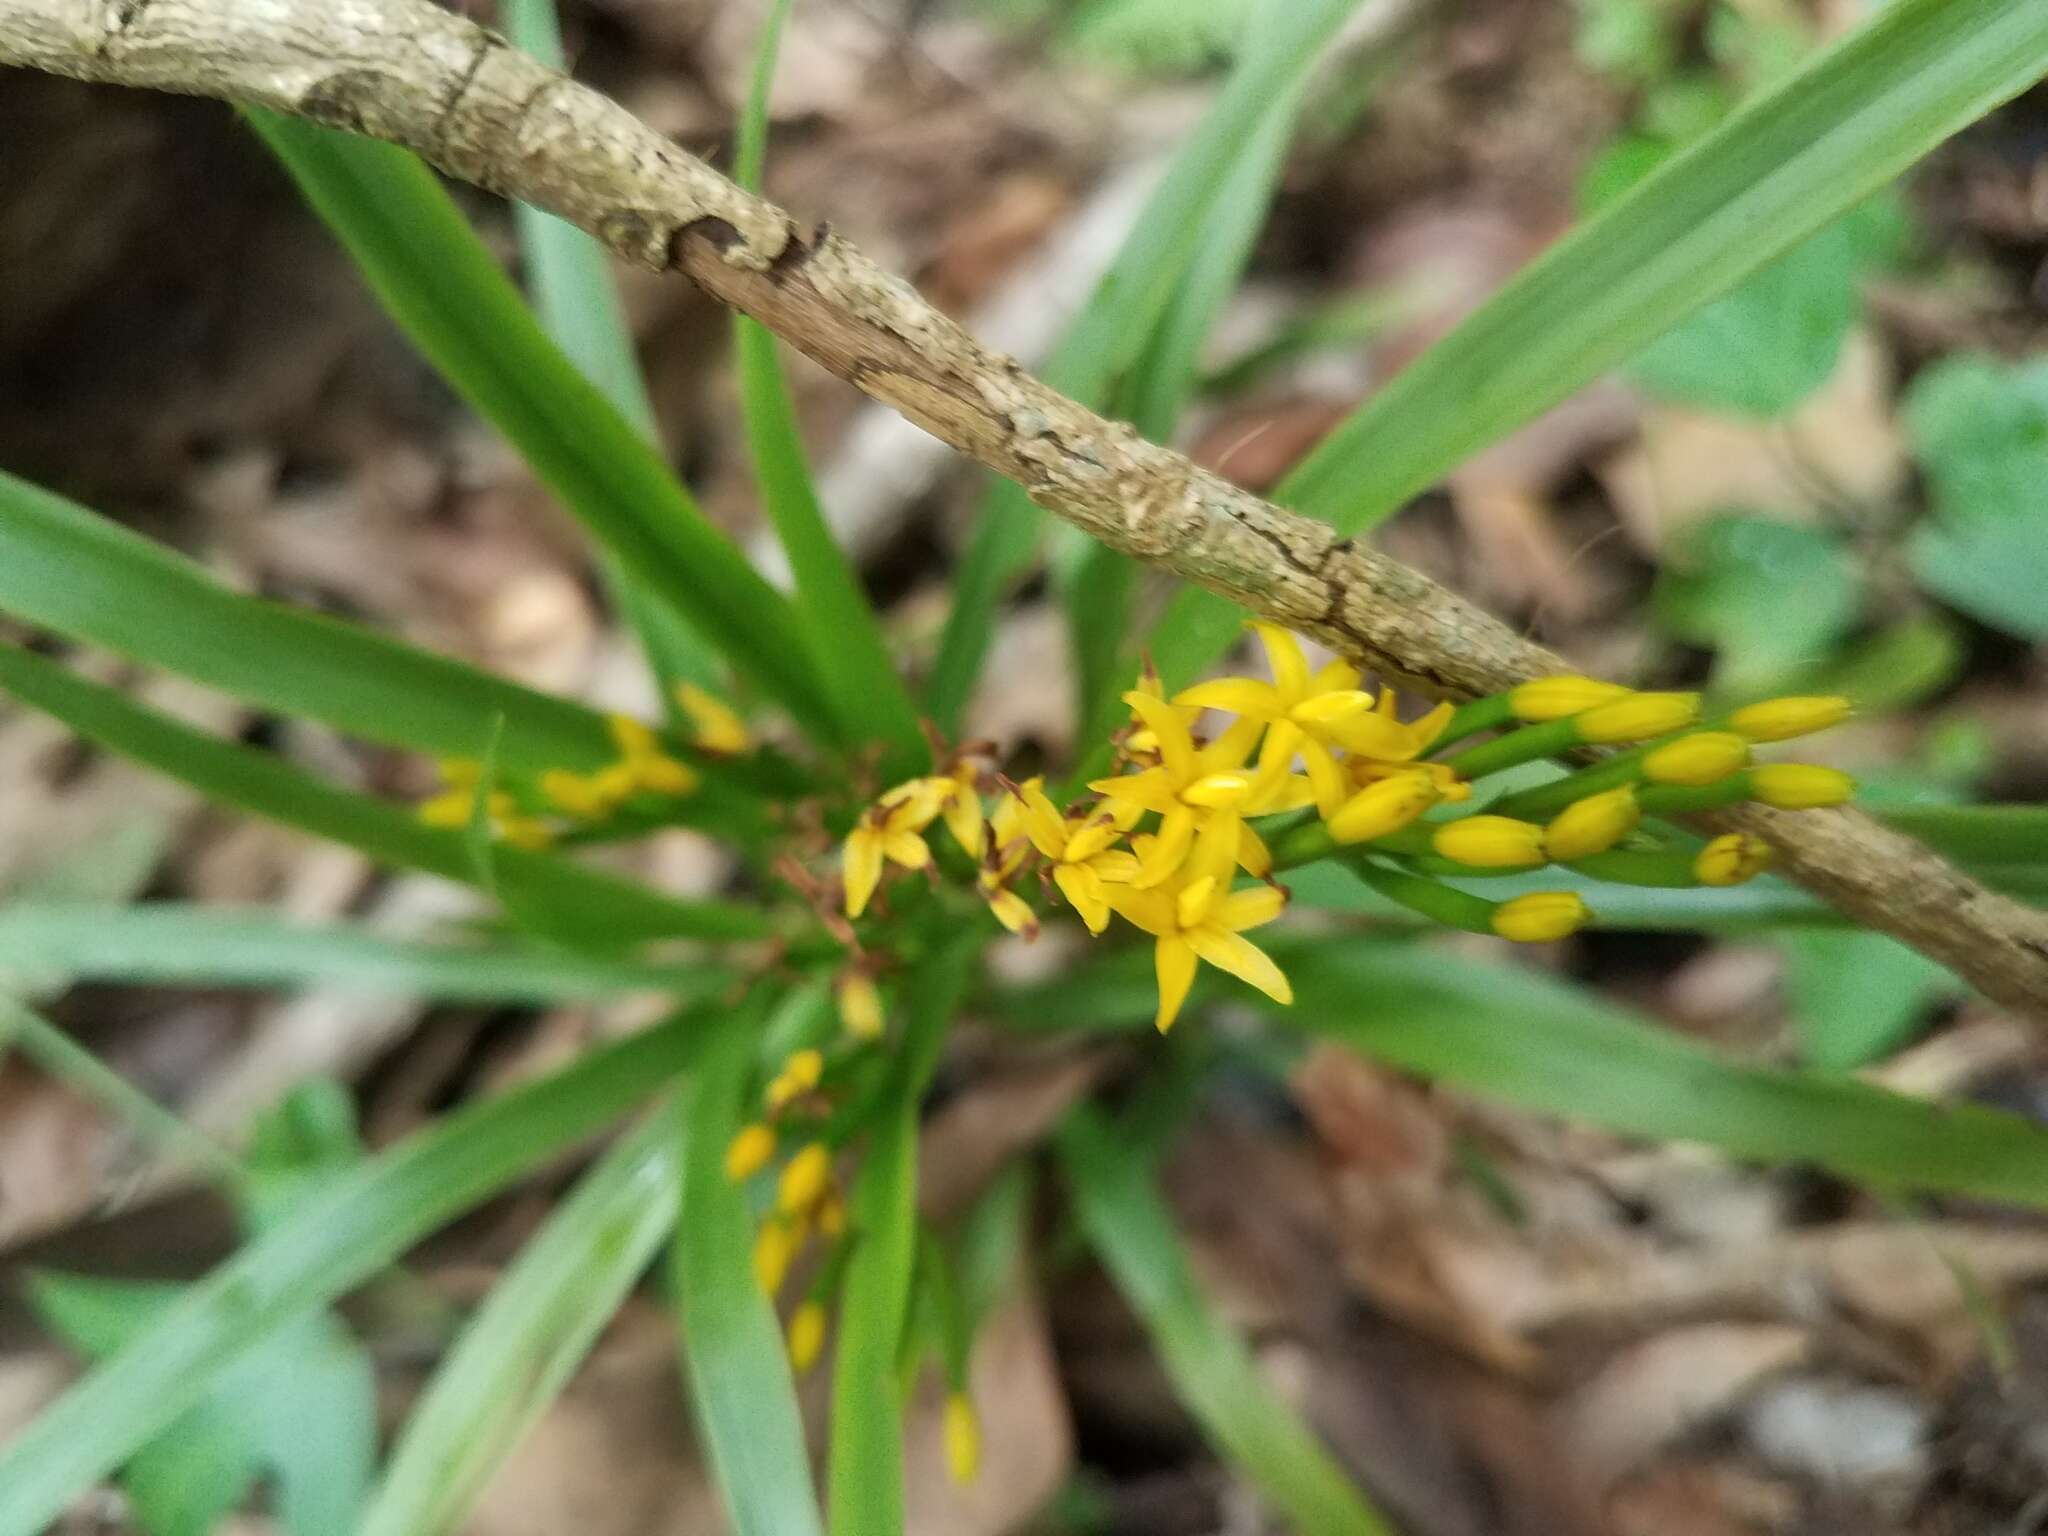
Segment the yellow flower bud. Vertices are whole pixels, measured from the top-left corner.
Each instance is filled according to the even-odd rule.
[[[1543,827],[1498,815],[1476,815],[1438,827],[1433,834],[1433,846],[1440,856],[1479,868],[1511,868],[1532,867],[1546,863]]]
[[[551,769],[542,774],[539,781],[540,790],[550,803],[567,814],[589,820],[600,819],[609,814],[612,804],[595,777],[589,777],[564,769]]]
[[[1517,719],[1527,722],[1545,722],[1577,714],[1587,709],[1620,699],[1632,691],[1622,686],[1582,676],[1566,675],[1535,680],[1517,687],[1510,695],[1510,709]]]
[[[1599,744],[1629,742],[1655,737],[1690,726],[1699,718],[1699,695],[1695,693],[1638,693],[1588,710],[1572,718],[1580,741]]]
[[[704,689],[686,681],[677,684],[674,691],[677,702],[690,720],[695,744],[705,751],[729,755],[746,752],[751,745],[750,733],[743,719],[726,703]]]
[[[1748,742],[1743,736],[1723,731],[1703,731],[1690,734],[1647,753],[1643,760],[1644,776],[1653,783],[1687,786],[1703,786],[1719,782],[1747,765],[1750,757]]]
[[[885,1023],[882,999],[874,980],[863,972],[851,971],[841,976],[836,989],[837,1006],[842,1023],[848,1034],[860,1041],[878,1039],[884,1031]]]
[[[609,765],[592,775],[591,782],[593,789],[609,807],[614,807],[632,798],[638,787],[638,775],[633,762],[620,762]]]
[[[1701,849],[1693,864],[1694,877],[1704,886],[1731,886],[1748,881],[1768,867],[1774,857],[1770,845],[1756,837],[1740,833],[1729,833],[1714,838]]]
[[[1389,776],[1365,787],[1345,802],[1326,824],[1330,834],[1338,843],[1356,843],[1383,837],[1410,825],[1440,798],[1433,776],[1423,772],[1407,772]]]
[[[1845,720],[1852,711],[1850,699],[1838,696],[1792,696],[1768,700],[1737,710],[1730,718],[1731,728],[1753,742],[1768,742],[1788,739],[1827,729]]]
[[[652,793],[675,797],[688,795],[696,789],[700,781],[699,775],[688,765],[665,755],[651,754],[633,758],[631,763],[636,786]]]
[[[752,1253],[752,1263],[755,1277],[762,1290],[772,1296],[781,1289],[796,1255],[798,1240],[796,1232],[779,1221],[771,1219],[763,1224],[757,1233]]]
[[[472,789],[463,788],[450,790],[432,797],[418,805],[415,812],[417,819],[426,826],[446,829],[462,829],[468,825],[474,812],[474,795]]]
[[[653,730],[646,724],[635,717],[623,714],[612,714],[607,717],[607,727],[614,742],[626,759],[632,760],[660,754],[658,740]]]
[[[965,1393],[955,1391],[949,1394],[945,1404],[943,1419],[943,1435],[946,1458],[950,1474],[955,1482],[964,1485],[972,1483],[978,1475],[981,1448],[979,1424],[971,1402]]]
[[[778,1187],[777,1206],[784,1215],[800,1215],[815,1205],[831,1181],[831,1152],[824,1142],[813,1141],[800,1149],[783,1168]]]
[[[1565,892],[1540,892],[1517,897],[1502,903],[1495,908],[1490,920],[1495,933],[1514,942],[1527,943],[1553,942],[1567,937],[1588,922],[1592,915],[1585,903],[1577,894]]]
[[[792,1313],[787,1330],[787,1351],[793,1370],[800,1375],[811,1369],[822,1353],[828,1325],[827,1313],[823,1305],[815,1301],[805,1301]]]
[[[725,1171],[729,1180],[736,1182],[749,1178],[766,1166],[776,1150],[777,1139],[774,1130],[765,1124],[755,1123],[743,1127],[728,1145],[725,1156]]]
[[[766,1107],[771,1113],[779,1111],[816,1087],[822,1076],[823,1055],[814,1048],[796,1051],[786,1060],[780,1073],[767,1086],[764,1096]]]
[[[1543,846],[1550,859],[1561,863],[1609,850],[1635,828],[1641,817],[1634,786],[1626,786],[1586,797],[1570,805],[1550,822],[1543,832]]]
[[[1750,778],[1752,798],[1779,809],[1800,810],[1840,805],[1853,798],[1856,782],[1847,774],[1831,768],[1804,764],[1769,764],[1753,768]]]

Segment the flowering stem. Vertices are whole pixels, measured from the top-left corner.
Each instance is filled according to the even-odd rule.
[[[1475,780],[1504,769],[1540,759],[1557,756],[1580,745],[1581,739],[1573,721],[1568,718],[1523,727],[1444,759],[1446,766],[1462,777]]]
[[[1694,856],[1691,852],[1676,850],[1610,850],[1570,862],[1566,867],[1593,879],[1626,885],[1667,888],[1692,888],[1702,885],[1695,871]]]
[[[1507,726],[1513,719],[1510,694],[1500,693],[1472,700],[1463,705],[1453,714],[1428,755],[1433,758],[1438,757],[1445,748],[1480,732]]]
[[[1345,860],[1357,875],[1380,894],[1399,905],[1419,913],[1440,924],[1475,933],[1493,934],[1492,917],[1497,904],[1427,878],[1398,870],[1362,855]]]
[[[1707,786],[1658,785],[1646,787],[1637,798],[1644,814],[1664,816],[1681,815],[1722,808],[1740,803],[1752,797],[1751,773],[1742,771]]]
[[[1662,743],[1647,743],[1554,781],[1512,794],[1487,807],[1487,813],[1534,821],[1547,820],[1578,800],[1640,781],[1643,759],[1652,746]]]

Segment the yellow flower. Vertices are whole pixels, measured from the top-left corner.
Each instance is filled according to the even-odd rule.
[[[1578,737],[1584,742],[1606,744],[1643,740],[1681,729],[1699,719],[1699,695],[1695,693],[1634,693],[1572,716]]]
[[[1350,797],[1326,823],[1333,840],[1348,844],[1382,838],[1411,824],[1442,798],[1435,779],[1428,773],[1412,770],[1376,780]]]
[[[1728,833],[1714,838],[1701,849],[1693,864],[1694,877],[1704,886],[1730,886],[1746,882],[1768,867],[1774,855],[1771,846],[1761,839],[1743,833]]]
[[[764,1102],[769,1112],[774,1113],[816,1088],[822,1077],[824,1058],[819,1050],[806,1048],[793,1052],[785,1061],[781,1070],[764,1090]]]
[[[555,807],[568,814],[586,820],[599,820],[611,814],[618,803],[608,791],[609,786],[596,775],[583,775],[564,769],[551,769],[540,775],[539,786],[542,793]]]
[[[955,1482],[964,1485],[974,1482],[978,1474],[981,1450],[980,1429],[971,1401],[964,1393],[955,1391],[948,1395],[943,1412],[943,1440],[949,1472]]]
[[[1539,866],[1548,861],[1544,846],[1545,827],[1507,817],[1481,814],[1446,823],[1434,830],[1432,840],[1436,853],[1448,859],[1478,868],[1518,868]]]
[[[785,1165],[778,1183],[777,1209],[786,1216],[801,1215],[816,1204],[830,1184],[832,1171],[831,1150],[824,1142],[814,1141],[801,1148]]]
[[[1206,828],[1187,863],[1165,886],[1108,885],[1104,890],[1111,909],[1156,938],[1155,965],[1160,997],[1155,1023],[1162,1032],[1172,1025],[1190,989],[1199,959],[1238,977],[1284,1005],[1292,1001],[1291,985],[1270,957],[1241,935],[1280,917],[1286,902],[1285,891],[1266,885],[1232,893],[1228,887],[1236,865],[1228,827],[1219,823]]]
[[[743,719],[727,704],[706,690],[685,680],[676,684],[674,698],[691,723],[693,745],[706,752],[724,755],[735,755],[748,751],[752,745],[751,734]]]
[[[1634,786],[1626,785],[1613,790],[1591,795],[1570,805],[1545,827],[1542,840],[1543,850],[1552,861],[1566,862],[1610,849],[1636,827],[1641,817]]]
[[[1654,783],[1697,787],[1719,782],[1747,765],[1750,757],[1748,741],[1741,735],[1725,731],[1703,731],[1690,734],[1647,753],[1643,760],[1644,777]]]
[[[780,1290],[801,1245],[801,1229],[772,1218],[763,1223],[756,1235],[752,1253],[752,1264],[756,1279],[762,1290],[772,1296]]]
[[[1183,715],[1172,705],[1140,690],[1132,690],[1123,697],[1158,740],[1160,764],[1135,774],[1093,781],[1089,787],[1111,800],[1110,816],[1118,818],[1155,811],[1162,821],[1131,883],[1144,890],[1164,882],[1187,856],[1199,827],[1218,818],[1229,823],[1244,867],[1259,875],[1271,867],[1264,845],[1240,818],[1254,784],[1243,764],[1259,728],[1255,721],[1250,730],[1233,729],[1198,750]]]
[[[1769,742],[1787,739],[1823,730],[1840,723],[1852,712],[1851,700],[1838,696],[1792,696],[1768,700],[1737,710],[1730,718],[1730,728],[1754,742]]]
[[[1019,787],[1025,831],[1032,845],[1048,860],[1055,884],[1092,933],[1100,934],[1107,926],[1110,911],[1105,892],[1106,883],[1129,883],[1138,874],[1139,862],[1135,855],[1112,846],[1143,811],[1133,802],[1114,802],[1107,813],[1064,818],[1036,780]]]
[[[415,812],[417,819],[428,827],[458,830],[468,827],[474,813],[475,798],[473,788],[455,788],[436,795],[420,803]]]
[[[765,1167],[774,1154],[777,1142],[775,1132],[766,1124],[754,1123],[743,1127],[729,1144],[725,1154],[724,1167],[728,1179],[735,1182],[745,1180]]]
[[[437,761],[436,767],[441,780],[452,789],[473,789],[480,783],[482,774],[482,763],[476,759],[460,757],[447,757]]]
[[[637,787],[650,793],[679,798],[693,793],[701,782],[700,775],[687,764],[666,755],[654,755],[634,760],[630,764]]]
[[[787,1352],[793,1369],[799,1376],[809,1371],[821,1356],[828,1326],[828,1316],[822,1303],[807,1300],[798,1306],[789,1321],[787,1332]]]
[[[923,777],[893,787],[866,809],[845,842],[842,863],[846,914],[857,918],[865,909],[879,883],[885,860],[909,869],[923,868],[931,862],[931,851],[921,834],[937,817],[955,788],[953,779]]]
[[[841,975],[835,987],[837,1007],[842,1024],[849,1036],[866,1042],[878,1038],[884,1033],[885,1017],[882,999],[873,978],[862,971],[848,970]]]
[[[631,761],[637,758],[660,755],[659,740],[652,728],[635,717],[621,713],[607,715],[607,729],[625,761]]]
[[[1632,691],[1620,685],[1582,676],[1565,675],[1534,680],[1519,686],[1510,694],[1510,709],[1517,719],[1527,722],[1545,722],[1578,714],[1588,709],[1620,699]]]
[[[1769,764],[1753,768],[1750,777],[1752,798],[1780,809],[1799,810],[1840,805],[1853,798],[1856,782],[1848,775],[1832,768],[1803,764]]]
[[[1565,938],[1588,922],[1592,914],[1578,894],[1564,892],[1539,892],[1517,897],[1501,903],[1494,909],[1490,921],[1495,933],[1514,942],[1529,943],[1553,942]]]
[[[667,796],[683,796],[693,792],[701,781],[694,769],[663,752],[656,733],[643,722],[629,715],[614,714],[607,717],[608,729],[621,753],[625,780],[634,789]],[[609,770],[600,780],[605,792],[616,792],[621,775]]]
[[[516,816],[499,819],[496,823],[496,832],[511,846],[528,851],[538,851],[551,846],[554,840],[553,830],[543,821],[533,817]]]

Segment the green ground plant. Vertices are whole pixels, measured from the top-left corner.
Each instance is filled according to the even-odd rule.
[[[1840,968],[1841,919],[1765,871],[1771,850],[1745,835],[1698,836],[1683,816],[1749,799],[1795,809],[1841,803],[1855,787],[1835,770],[1762,758],[1872,700],[1826,676],[1751,665],[1702,698],[1565,677],[1427,711],[1262,625],[1263,662],[1216,677],[1244,616],[1190,588],[1145,623],[1134,566],[1076,536],[1054,538],[1015,486],[991,490],[936,659],[917,689],[820,511],[772,335],[741,318],[735,343],[757,490],[795,578],[786,592],[761,579],[662,462],[602,258],[577,230],[523,210],[524,300],[426,168],[401,150],[252,110],[248,116],[404,332],[586,528],[665,700],[659,719],[606,716],[342,622],[231,592],[200,567],[52,493],[0,474],[0,608],[39,640],[0,646],[0,690],[221,803],[478,890],[495,918],[471,930],[408,939],[221,909],[18,901],[0,913],[0,967],[23,979],[0,1033],[134,1117],[194,1171],[248,1196],[245,1246],[195,1285],[140,1293],[52,1274],[35,1286],[44,1316],[95,1363],[0,1459],[0,1536],[32,1536],[98,1480],[117,1475],[153,1533],[202,1532],[265,1468],[292,1531],[450,1532],[650,1268],[673,1309],[692,1409],[736,1531],[880,1536],[903,1526],[903,1405],[926,1372],[943,1382],[951,1469],[975,1476],[974,1330],[1020,1271],[1032,1161],[936,1229],[916,1205],[920,1109],[958,1017],[1023,1032],[1203,1031],[1220,1010],[1256,1018],[1277,1060],[1320,1036],[1438,1082],[1617,1132],[1831,1169],[1887,1194],[1945,1193],[2048,1207],[2048,1132],[2011,1114],[1898,1097],[1841,1074],[1871,1042],[1793,1068],[1753,1065],[1687,1041],[1571,983],[1497,960],[1435,960],[1438,929],[1548,944],[1585,926],[1773,933]],[[1755,294],[1857,223],[1905,166],[2048,70],[2048,21],[2036,0],[1895,0],[1861,29],[1802,62],[1763,62],[1742,105],[1668,92],[1658,121],[1685,141],[1644,154],[1582,225],[1328,437],[1277,496],[1349,533],[1370,529],[1468,454],[1627,361],[1676,389],[1719,389],[1727,360],[1674,344],[1674,327]],[[640,993],[667,999],[663,1023],[378,1151],[275,1131],[243,1160],[181,1133],[32,1010],[73,977],[222,986],[350,985],[516,1005]],[[1317,65],[1359,0],[1272,3],[1049,371],[1056,386],[1166,437],[1200,386],[1204,342],[1244,269]],[[1124,1123],[1096,1104],[1072,1113],[1043,1164],[1212,1442],[1304,1533],[1391,1529],[1203,1298],[1152,1177],[1160,1135],[1141,1095]],[[570,1148],[606,1145],[463,1329],[391,1445],[374,1460],[357,1349],[330,1304],[390,1273],[414,1243]],[[1914,556],[1923,581],[1996,623],[2039,616],[1954,574],[2038,508],[2043,398],[2037,375],[1963,360],[1917,385],[1909,410],[1936,504]],[[1005,597],[1040,562],[1050,567],[1073,634],[1085,757],[1026,779],[955,733]],[[115,652],[247,702],[439,762],[445,788],[418,806],[386,803],[163,715],[68,666],[55,645]],[[1873,804],[1995,888],[2048,895],[2048,812],[1968,805],[1927,774]],[[737,870],[728,893],[684,900],[582,860],[580,851],[683,824],[719,838]],[[1058,922],[1101,936],[1056,982],[1000,981],[986,952]],[[1751,546],[1736,538],[1664,598],[1674,625],[1726,639],[1742,622],[1709,588]],[[759,181],[782,3],[772,15],[738,137],[737,179]],[[814,1481],[794,1381],[829,1358],[833,1385],[821,1480]],[[355,1471],[309,1468],[277,1427],[312,1413]],[[558,50],[546,0],[520,0],[505,17],[521,47]],[[239,1386],[252,1376],[306,1378],[265,1415]],[[1818,585],[1847,583],[1824,550],[1791,554]],[[1789,359],[1756,406],[1779,409],[1807,364]]]

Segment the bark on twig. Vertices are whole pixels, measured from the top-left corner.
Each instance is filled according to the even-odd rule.
[[[972,338],[834,233],[805,228],[656,134],[615,103],[531,60],[488,31],[422,0],[0,0],[0,61],[73,77],[248,102],[406,145],[454,176],[552,210],[591,232],[624,258],[677,271],[969,457],[1024,485],[1038,503],[1116,549],[1202,585],[1374,668],[1448,694],[1478,695],[1565,668],[1562,660],[1409,568],[1244,491],[1066,399]],[[1857,921],[1900,938],[2036,1020],[2048,1020],[2048,916],[1985,889],[1923,847],[1853,811],[1781,814],[1751,808],[1728,817],[1777,844],[1788,872]]]

